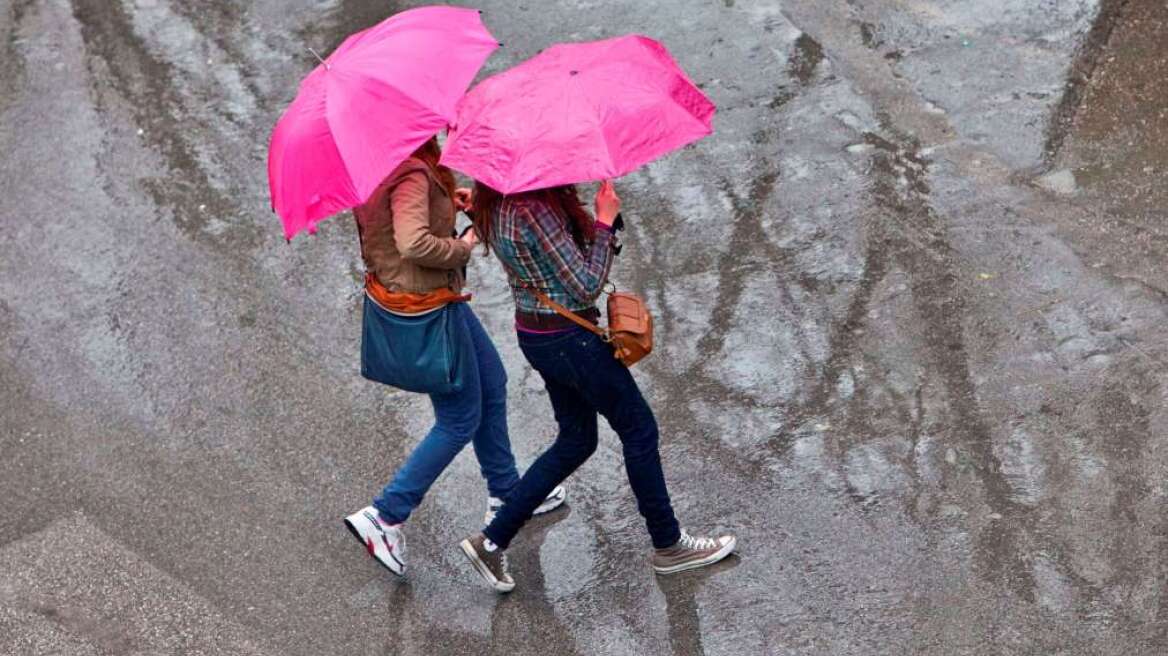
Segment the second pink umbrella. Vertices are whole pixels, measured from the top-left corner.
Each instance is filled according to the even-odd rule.
[[[617,177],[711,133],[715,106],[690,80],[660,43],[644,36],[632,35],[599,41],[553,46],[530,60],[480,83],[460,102],[456,123],[451,129],[442,162],[505,194],[561,185]]]

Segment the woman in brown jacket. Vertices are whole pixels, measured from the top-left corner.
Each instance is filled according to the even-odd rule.
[[[404,317],[423,315],[450,306],[458,349],[467,356],[458,359],[463,386],[456,392],[430,395],[436,422],[371,505],[345,518],[346,525],[373,558],[396,574],[403,575],[405,543],[401,527],[433,483],[468,442],[472,443],[488,488],[487,522],[520,481],[510,445],[506,416],[506,374],[494,345],[468,304],[470,296],[463,294],[465,268],[476,240],[472,229],[464,238],[455,238],[455,210],[469,208],[471,191],[455,188],[453,173],[438,164],[441,152],[434,137],[392,172],[365,203],[354,210],[366,269],[366,295],[381,310]],[[545,513],[564,503],[564,488],[556,487],[537,510]]]

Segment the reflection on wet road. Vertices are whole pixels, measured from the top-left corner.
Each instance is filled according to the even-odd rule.
[[[461,456],[410,523],[411,576],[399,582],[372,565],[338,522],[382,483],[430,421],[426,400],[364,383],[357,374],[360,265],[350,219],[326,221],[318,235],[286,244],[268,206],[265,162],[268,131],[321,51],[400,7],[370,0],[114,0],[14,0],[0,7],[0,388],[9,401],[0,415],[0,653],[417,654],[1162,654],[1168,646],[1165,371],[1168,355],[1164,162],[1168,9],[1153,0],[937,0],[650,2],[480,2],[487,23],[505,45],[487,66],[494,73],[554,42],[639,31],[661,38],[719,108],[715,136],[619,181],[630,229],[615,278],[648,297],[658,318],[658,351],[635,370],[660,418],[663,458],[681,521],[694,529],[737,531],[741,554],[710,571],[656,579],[613,434],[569,483],[570,509],[534,523],[510,550],[519,590],[503,599],[480,587],[453,546],[481,517],[485,494],[472,456]],[[520,462],[530,462],[556,430],[543,389],[515,346],[502,273],[490,258],[472,262],[476,308],[510,369],[511,425]],[[82,541],[84,558],[60,548]]]

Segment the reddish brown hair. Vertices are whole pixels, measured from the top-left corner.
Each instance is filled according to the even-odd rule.
[[[509,196],[513,198],[532,198],[549,206],[565,223],[577,245],[582,249],[595,238],[596,230],[594,219],[581,202],[575,185],[561,186],[524,192]],[[476,182],[473,199],[473,223],[481,241],[488,251],[495,236],[495,221],[499,205],[504,198],[503,194],[480,182]]]
[[[438,142],[437,136],[434,136],[413,152],[411,156],[422,160],[433,170],[439,181],[446,190],[449,196],[453,199],[456,186],[456,182],[452,171],[447,167],[438,164],[442,154]]]

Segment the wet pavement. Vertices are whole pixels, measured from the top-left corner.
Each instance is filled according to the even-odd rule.
[[[719,108],[715,136],[618,181],[630,229],[615,279],[647,296],[658,315],[658,351],[635,370],[662,424],[662,452],[676,507],[685,526],[738,533],[741,555],[707,571],[658,580],[646,564],[647,540],[623,476],[617,439],[606,430],[598,453],[569,481],[570,509],[532,524],[510,550],[518,591],[499,598],[478,583],[454,546],[481,518],[485,492],[469,449],[442,478],[408,526],[411,573],[403,582],[374,566],[341,527],[340,517],[367,502],[429,423],[428,402],[364,382],[358,375],[360,267],[351,220],[330,219],[316,236],[286,244],[268,207],[265,158],[269,130],[321,50],[405,5],[369,1],[8,0],[0,5],[0,469],[0,654],[1161,654],[1168,650],[1167,484],[1168,274],[1163,264],[1168,150],[1168,5],[1154,0],[972,0],[480,2],[487,23],[505,45],[487,66],[497,72],[553,42],[639,31],[661,38]],[[530,462],[555,432],[545,394],[515,345],[501,270],[489,258],[472,263],[476,307],[509,368],[513,442],[521,463]]]

